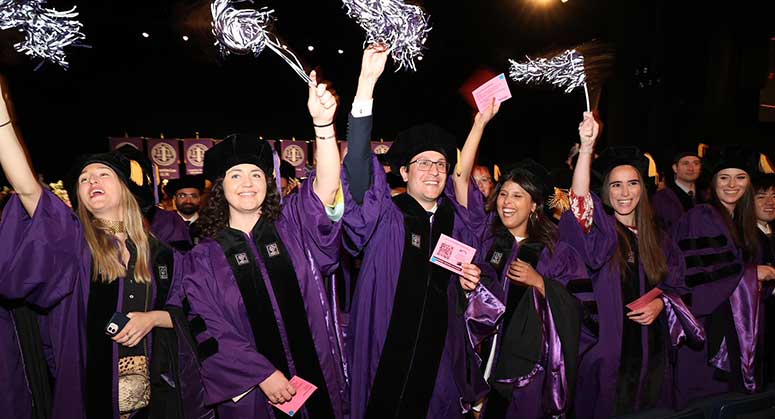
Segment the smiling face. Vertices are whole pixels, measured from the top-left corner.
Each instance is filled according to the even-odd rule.
[[[425,161],[436,162],[446,162],[444,155],[435,151],[425,151],[414,156],[410,161],[408,166],[401,167],[400,172],[403,179],[407,184],[407,193],[418,201],[424,208],[429,209],[433,207],[437,200],[444,190],[447,174],[445,170],[439,170],[439,164],[431,164],[429,170],[421,170],[421,162]]]
[[[772,222],[775,218],[775,188],[767,188],[769,189],[757,191],[754,198],[755,202],[756,219],[761,222]]]
[[[86,209],[97,218],[112,220],[121,220],[120,204],[122,196],[122,191],[121,182],[114,170],[102,163],[93,163],[84,167],[78,178],[78,195],[79,203],[85,206]]]
[[[492,177],[490,173],[488,168],[483,166],[476,166],[473,171],[472,175],[476,183],[478,188],[487,199],[492,192],[495,185]]]
[[[496,206],[499,218],[504,226],[514,235],[522,237],[526,236],[528,220],[531,214],[536,210],[537,206],[528,192],[522,186],[515,182],[509,180],[503,183],[496,198]]]
[[[634,225],[634,214],[640,200],[643,187],[637,169],[629,165],[620,165],[611,170],[608,176],[608,181],[607,188],[610,205],[614,209],[616,218],[623,223],[629,225]]]
[[[713,178],[713,186],[715,194],[719,200],[728,210],[733,211],[738,201],[742,198],[750,184],[750,179],[747,173],[743,170],[732,168],[719,171]]]
[[[234,166],[227,170],[223,180],[223,186],[224,194],[230,208],[230,213],[237,212],[243,214],[253,214],[258,213],[266,197],[267,189],[267,180],[264,173],[258,166],[251,164],[240,164]]]

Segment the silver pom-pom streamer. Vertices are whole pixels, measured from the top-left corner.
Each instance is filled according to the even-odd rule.
[[[256,57],[262,53],[265,48],[269,48],[279,56],[307,83],[311,82],[303,66],[294,53],[280,43],[278,39],[268,29],[273,19],[274,10],[263,8],[258,10],[250,9],[236,9],[232,5],[243,2],[252,3],[252,0],[216,0],[210,5],[213,18],[213,33],[216,38],[216,45],[219,45],[221,53],[225,56],[230,53],[241,54],[252,54]]]
[[[510,59],[510,76],[514,81],[527,84],[550,84],[559,88],[564,88],[565,93],[569,93],[578,87],[583,86],[585,92],[587,111],[591,110],[587,83],[587,79],[584,66],[584,57],[574,49],[565,51],[555,57],[533,59],[526,57],[526,62],[518,62]]]
[[[399,0],[343,0],[344,6],[349,17],[354,18],[366,32],[366,45],[373,44],[389,44],[392,59],[399,65],[396,71],[406,68],[416,71],[416,65],[415,60],[422,60],[426,41],[431,28],[429,22],[429,17],[419,6],[407,4]]]
[[[44,7],[46,0],[1,0],[0,5],[0,31],[13,28],[24,34],[24,40],[14,45],[17,51],[26,55],[55,63],[65,68],[69,66],[64,49],[69,46],[81,46],[78,41],[85,39],[85,35],[81,32],[83,25],[75,19],[78,15],[74,7],[66,11],[59,11]]]

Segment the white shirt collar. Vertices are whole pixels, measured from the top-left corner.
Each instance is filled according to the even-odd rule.
[[[688,194],[689,191],[694,191],[694,185],[688,185],[684,183],[677,179],[676,178],[675,183],[681,190]]]
[[[198,212],[193,215],[189,218],[188,218],[178,211],[177,210],[177,214],[185,221],[190,223],[196,221],[199,217]]]

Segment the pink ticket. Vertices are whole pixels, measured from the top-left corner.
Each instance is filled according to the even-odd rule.
[[[497,103],[500,103],[512,97],[505,75],[502,72],[501,74],[488,81],[476,89],[472,93],[479,112],[485,112],[491,105],[494,97]]]
[[[640,297],[634,301],[626,305],[626,307],[633,311],[639,310],[661,295],[664,292],[658,288],[653,288],[653,289]]]
[[[471,263],[477,250],[446,235],[442,234],[439,239],[436,247],[430,259],[431,262],[458,274],[462,272],[462,265],[466,263]]]
[[[311,383],[297,376],[293,376],[289,381],[292,386],[296,389],[296,393],[290,401],[282,404],[274,404],[270,402],[273,406],[292,417],[297,413],[308,399],[317,389],[317,387]]]

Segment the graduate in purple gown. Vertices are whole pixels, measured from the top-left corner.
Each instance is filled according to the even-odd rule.
[[[775,174],[763,174],[753,178],[755,210],[756,214],[760,249],[762,256],[761,263],[771,267],[775,266],[775,235],[773,235],[773,221],[775,221]],[[763,345],[758,351],[763,357],[763,384],[768,387],[775,384],[775,333],[765,333]],[[769,286],[763,289],[764,309],[764,330],[771,330],[775,325],[775,296],[773,287]]]
[[[589,281],[586,267],[575,249],[559,240],[557,228],[546,209],[552,189],[548,184],[549,172],[537,163],[527,160],[500,177],[487,207],[495,216],[477,253],[477,262],[482,270],[482,282],[505,304],[506,310],[495,336],[486,340],[482,348],[485,377],[492,387],[483,410],[483,418],[539,418],[564,415],[572,408],[581,322],[581,303],[571,294]]]
[[[478,374],[472,346],[465,327],[466,309],[472,304],[493,304],[496,309],[491,318],[479,320],[492,323],[502,312],[502,306],[494,297],[484,302],[485,293],[476,291],[467,296],[465,290],[485,289],[477,286],[480,272],[474,264],[463,264],[460,277],[428,261],[441,233],[475,246],[484,220],[472,220],[466,206],[483,206],[483,197],[470,179],[463,179],[451,173],[456,157],[454,138],[436,126],[427,123],[400,133],[387,155],[394,173],[399,173],[407,183],[407,193],[391,198],[391,190],[382,167],[370,150],[372,91],[383,69],[388,51],[385,46],[371,46],[364,53],[358,88],[349,121],[348,152],[344,162],[352,200],[346,198],[345,225],[345,244],[352,255],[363,251],[364,259],[358,276],[351,314],[348,346],[351,390],[351,418],[460,418],[482,394],[475,394],[474,379]],[[484,126],[492,115],[491,110],[486,118],[478,117],[471,131],[472,136],[481,136]]]
[[[697,187],[697,182],[702,170],[701,160],[695,148],[677,151],[672,155],[671,166],[674,177],[668,184],[666,188],[654,193],[652,197],[652,204],[658,225],[666,232],[671,232],[673,227],[684,214],[698,203],[702,203],[702,198]]]
[[[677,224],[674,236],[683,251],[687,269],[685,281],[692,291],[691,310],[706,329],[708,338],[705,345],[693,348],[685,347],[678,352],[677,401],[682,405],[703,397],[728,392],[755,392],[761,388],[756,356],[761,329],[761,295],[758,281],[775,279],[775,269],[761,264],[752,188],[750,177],[758,171],[759,154],[744,147],[731,145],[718,149],[711,149],[706,155],[711,176],[711,202],[693,208]]]
[[[344,209],[340,186],[340,161],[333,127],[336,101],[323,83],[317,85],[312,72],[308,105],[315,129],[317,149],[317,173],[304,182],[299,192],[285,198],[280,206],[279,178],[269,143],[245,136],[232,135],[210,149],[205,156],[204,175],[214,183],[208,201],[199,216],[205,238],[186,255],[183,282],[185,298],[179,303],[188,314],[199,356],[206,403],[216,408],[220,418],[270,418],[285,415],[271,405],[287,403],[297,393],[290,381],[295,375],[318,387],[296,416],[309,418],[344,418],[347,393],[331,310],[327,301],[323,278],[337,267],[341,237],[339,220]]]
[[[0,298],[20,299],[43,310],[39,320],[40,339],[53,381],[51,418],[180,417],[182,407],[175,388],[179,387],[173,370],[178,350],[171,346],[175,339],[170,329],[172,324],[164,305],[173,275],[175,255],[145,230],[142,210],[152,204],[150,169],[121,151],[88,156],[76,165],[67,185],[75,191],[70,195],[76,214],[52,194],[42,189],[35,178],[11,126],[5,125],[0,133],[0,164],[18,194],[6,207],[0,230],[5,248],[0,254],[0,266],[6,274],[0,283]],[[124,312],[129,319],[125,326],[111,338],[104,330],[115,312]],[[138,367],[131,370],[133,376],[119,374],[119,363],[129,359]],[[3,105],[0,116],[8,116]]]
[[[592,332],[597,341],[591,347],[582,339],[575,400],[575,416],[579,418],[605,418],[658,406],[670,405],[673,366],[670,356],[682,341],[702,342],[704,334],[679,297],[687,291],[683,283],[684,260],[676,244],[655,225],[648,199],[646,179],[648,160],[634,147],[611,148],[602,152],[595,164],[595,172],[602,176],[601,199],[589,192],[591,160],[598,128],[591,113],[586,113],[580,129],[581,146],[574,174],[571,198],[572,212],[566,212],[560,223],[561,234],[583,257],[591,274],[591,283],[595,304],[586,307],[595,326]],[[633,311],[625,307],[656,287],[663,294]]]

